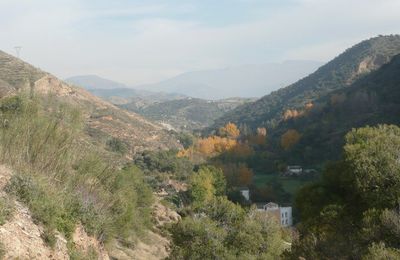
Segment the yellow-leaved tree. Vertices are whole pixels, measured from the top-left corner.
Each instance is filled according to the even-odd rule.
[[[219,129],[219,135],[222,137],[226,137],[231,139],[235,139],[240,135],[240,131],[237,126],[233,123],[229,122],[229,123]]]

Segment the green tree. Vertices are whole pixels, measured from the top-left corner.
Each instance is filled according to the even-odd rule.
[[[392,208],[399,204],[400,192],[400,128],[393,125],[381,125],[377,127],[366,127],[353,130],[346,135],[346,144],[344,148],[346,161],[355,177],[355,189],[365,201],[369,202],[371,206],[379,208]]]
[[[320,181],[302,189],[297,196],[296,205],[299,209],[302,223],[299,228],[302,239],[292,247],[292,254],[294,258],[301,256],[312,259],[350,258],[360,259],[363,255],[367,255],[365,259],[372,259],[378,254],[395,255],[400,246],[400,227],[398,210],[400,195],[400,167],[399,163],[400,153],[400,128],[392,125],[380,125],[376,127],[368,127],[352,130],[346,136],[344,160],[328,165]],[[390,248],[383,248],[379,243],[387,244]],[[374,259],[392,259],[383,257]]]
[[[226,182],[223,174],[221,170],[216,168],[212,166],[202,166],[198,171],[191,176],[190,182],[191,186],[190,191],[194,206],[196,207],[201,206],[210,201],[216,196],[225,194]]]
[[[170,259],[280,259],[282,254],[286,250],[282,230],[279,225],[274,219],[268,218],[265,214],[261,214],[253,210],[247,213],[244,209],[228,200],[224,197],[215,197],[211,202],[206,204],[203,208],[199,209],[199,213],[192,217],[186,217],[180,222],[174,225],[170,228],[172,237],[173,245]]]

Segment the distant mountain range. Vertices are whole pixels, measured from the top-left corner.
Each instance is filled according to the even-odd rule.
[[[315,61],[301,61],[296,60],[292,61],[286,61],[282,63],[270,63],[258,65],[246,65],[222,69],[198,71],[184,73],[173,78],[156,83],[136,86],[135,88],[144,90],[174,93],[179,93],[187,96],[211,100],[215,100],[233,97],[260,97],[273,91],[290,84],[302,78],[315,71],[323,63]]]

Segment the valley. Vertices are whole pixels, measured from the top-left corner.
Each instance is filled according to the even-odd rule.
[[[253,42],[250,48],[236,38],[236,27],[232,25],[226,39],[217,38],[227,20],[220,19],[211,32],[205,24],[186,21],[178,25],[164,17],[151,22],[140,18],[150,12],[165,12],[163,5],[144,8],[139,5],[132,9],[114,9],[96,13],[83,24],[80,32],[66,33],[65,38],[85,33],[98,17],[119,21],[112,27],[112,35],[122,33],[121,24],[139,19],[130,33],[142,37],[124,38],[131,49],[149,37],[151,50],[144,56],[118,55],[118,48],[112,52],[98,52],[90,61],[83,50],[59,71],[75,72],[95,60],[96,65],[64,80],[29,63],[20,55],[21,47],[16,47],[16,57],[0,50],[0,259],[172,259],[261,259],[303,260],[314,259],[400,259],[400,35],[388,34],[362,40],[346,49],[310,45],[314,55],[302,46],[319,41],[313,38],[298,42],[296,49],[290,49],[291,42],[286,40],[273,48],[265,47],[274,37]],[[212,44],[200,36],[182,37],[172,44],[169,36],[199,29],[202,35],[212,35]],[[90,73],[94,72],[140,83],[148,78],[162,79],[154,83],[129,85]],[[250,40],[261,34],[259,30],[251,30],[240,26],[240,39]],[[327,48],[336,54],[326,63],[314,61],[311,57],[327,57],[320,54]],[[192,6],[186,6],[174,16],[185,17]],[[195,39],[196,51],[189,51],[185,46]],[[56,62],[45,54],[41,65]],[[172,45],[178,60],[167,55]],[[109,31],[104,21],[96,26]],[[159,33],[154,42],[153,29]],[[348,42],[341,37],[340,46]],[[34,60],[31,52],[26,60]],[[230,55],[222,59],[225,50]],[[284,61],[288,57],[299,58]],[[253,10],[249,16],[258,14]],[[86,12],[76,14],[84,17]]]

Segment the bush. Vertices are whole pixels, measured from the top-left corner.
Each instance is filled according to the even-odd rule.
[[[6,221],[10,219],[14,211],[14,205],[12,201],[7,197],[0,197],[0,225],[3,225]]]
[[[284,235],[278,223],[259,214],[252,211],[247,215],[242,208],[221,197],[206,206],[205,210],[192,217],[186,217],[180,222],[174,225],[169,229],[171,233],[173,244],[170,259],[281,259],[281,255],[285,251],[283,237]],[[222,208],[218,206],[222,204]]]
[[[115,164],[114,156],[106,151],[93,146],[88,142],[82,128],[82,122],[79,111],[52,98],[44,98],[30,99],[20,96],[0,101],[0,119],[8,123],[0,128],[0,163],[7,163],[18,173],[12,177],[6,188],[7,192],[15,196],[30,209],[33,219],[44,225],[46,231],[43,235],[44,240],[52,245],[55,229],[61,232],[69,239],[77,223],[81,222],[88,233],[94,235],[104,243],[115,238],[122,241],[131,239],[138,234],[142,234],[142,230],[150,226],[150,207],[152,203],[152,194],[150,189],[143,179],[142,173],[136,168],[126,168],[119,170],[120,165]]]
[[[86,252],[78,249],[71,243],[69,243],[68,246],[70,260],[95,260],[99,259],[99,257],[97,251],[91,245]]]
[[[107,141],[106,144],[108,149],[113,152],[119,153],[123,155],[123,154],[127,153],[128,149],[127,144],[120,140],[120,139],[113,137]]]

